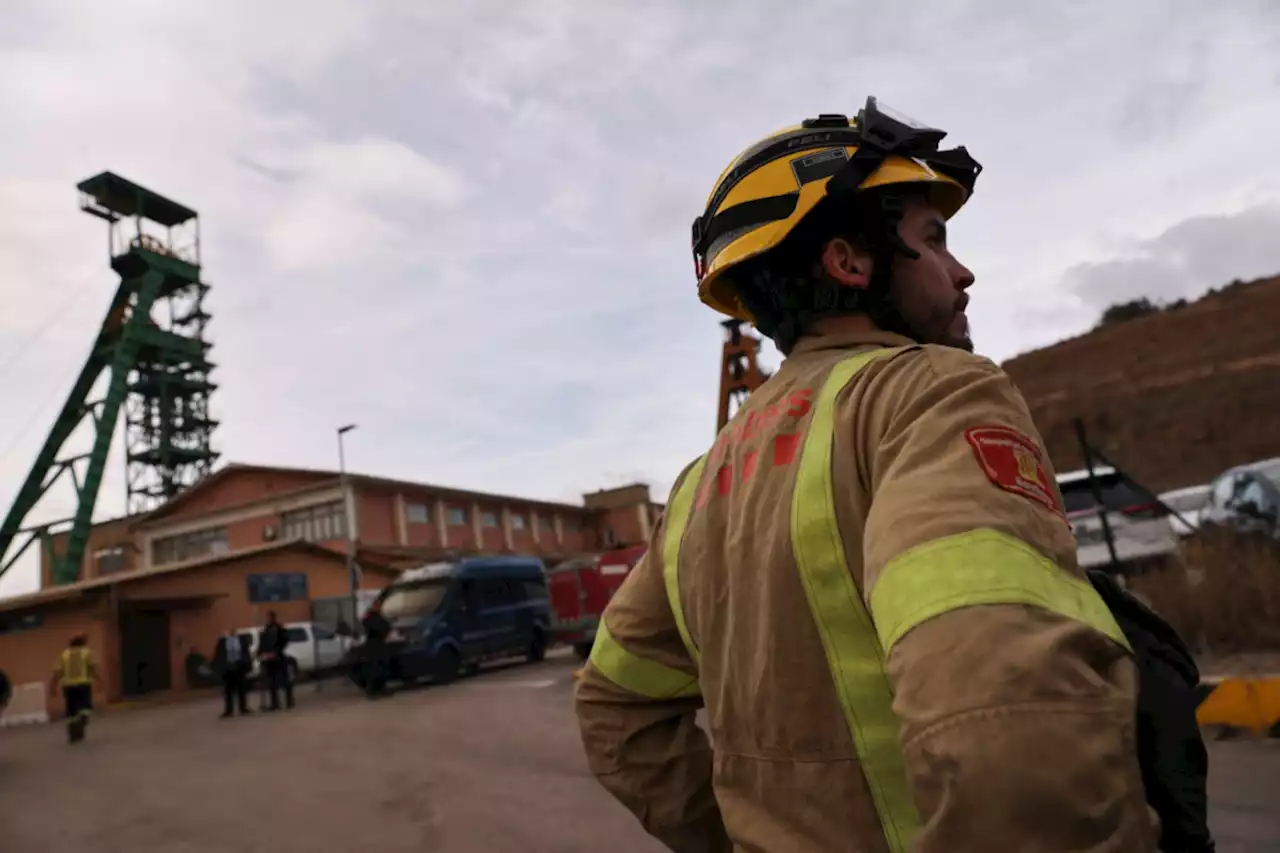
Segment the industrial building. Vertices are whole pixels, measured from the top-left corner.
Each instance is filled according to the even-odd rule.
[[[452,556],[510,553],[540,556],[550,564],[578,554],[646,543],[660,510],[642,484],[585,495],[583,505],[538,501],[341,472],[236,464],[219,467],[210,401],[216,389],[206,299],[211,285],[202,280],[200,225],[196,211],[109,171],[78,183],[81,210],[107,223],[108,262],[121,279],[80,371],[0,526],[0,575],[38,542],[42,569],[40,591],[0,601],[0,665],[16,685],[46,684],[58,654],[73,633],[86,633],[106,681],[105,701],[192,687],[222,631],[260,625],[271,608],[285,621],[311,621],[315,600],[348,597],[353,576],[363,589],[379,589],[403,567]],[[92,520],[117,425],[122,428],[128,516],[95,524]],[[40,520],[38,508],[54,487],[75,487],[75,511],[65,519]],[[92,433],[92,441],[77,446],[76,432]]]
[[[73,632],[85,631],[101,665],[108,702],[162,691],[190,689],[197,682],[190,671],[196,656],[209,657],[221,631],[261,624],[269,607],[285,622],[309,620],[312,600],[345,595],[349,591],[348,550],[353,554],[361,588],[380,588],[404,566],[452,556],[510,553],[533,554],[552,564],[575,554],[647,542],[660,510],[644,484],[586,494],[582,505],[532,500],[332,471],[231,464],[217,470],[154,510],[92,525],[75,578],[55,573],[67,546],[69,532],[49,536],[41,549],[42,590],[0,602],[0,661],[15,684],[47,681],[56,656]]]

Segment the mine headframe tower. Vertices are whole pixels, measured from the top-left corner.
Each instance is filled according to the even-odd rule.
[[[717,429],[717,433],[725,426],[748,395],[769,378],[769,374],[760,368],[758,361],[760,339],[742,329],[742,321],[731,319],[720,323],[726,331],[726,340],[723,344]]]
[[[38,537],[49,555],[53,584],[73,583],[80,575],[95,505],[116,427],[123,411],[128,513],[142,513],[157,507],[210,471],[218,455],[211,449],[211,436],[218,423],[210,418],[209,399],[216,386],[211,381],[210,343],[204,337],[210,317],[203,304],[210,287],[200,280],[199,222],[196,212],[107,171],[79,183],[81,210],[107,221],[110,264],[121,280],[87,359],[0,529],[0,574],[4,573]],[[69,471],[76,490],[76,511],[70,518],[29,526],[27,518],[56,482]],[[65,447],[74,432],[88,420],[94,437],[89,451],[78,453]],[[52,553],[53,534],[70,530],[61,553]]]

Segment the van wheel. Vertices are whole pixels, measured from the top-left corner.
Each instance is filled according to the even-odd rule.
[[[448,684],[456,678],[460,665],[460,659],[458,653],[453,648],[443,648],[434,657],[432,671],[432,682],[436,684]]]
[[[539,662],[544,660],[546,651],[546,641],[544,636],[541,631],[535,631],[532,639],[527,651],[526,655],[528,662]]]

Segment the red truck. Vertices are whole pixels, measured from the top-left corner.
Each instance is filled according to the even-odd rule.
[[[570,559],[546,571],[551,610],[553,642],[572,645],[577,655],[584,660],[589,656],[601,615],[606,605],[630,571],[639,561],[647,549],[644,545],[615,549],[600,554]]]

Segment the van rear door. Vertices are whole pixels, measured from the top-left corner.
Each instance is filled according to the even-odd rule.
[[[503,656],[516,653],[524,648],[525,644],[520,631],[520,610],[518,605],[516,583],[510,579],[493,577],[479,579],[483,611],[483,624],[486,635],[485,649],[488,656]]]

